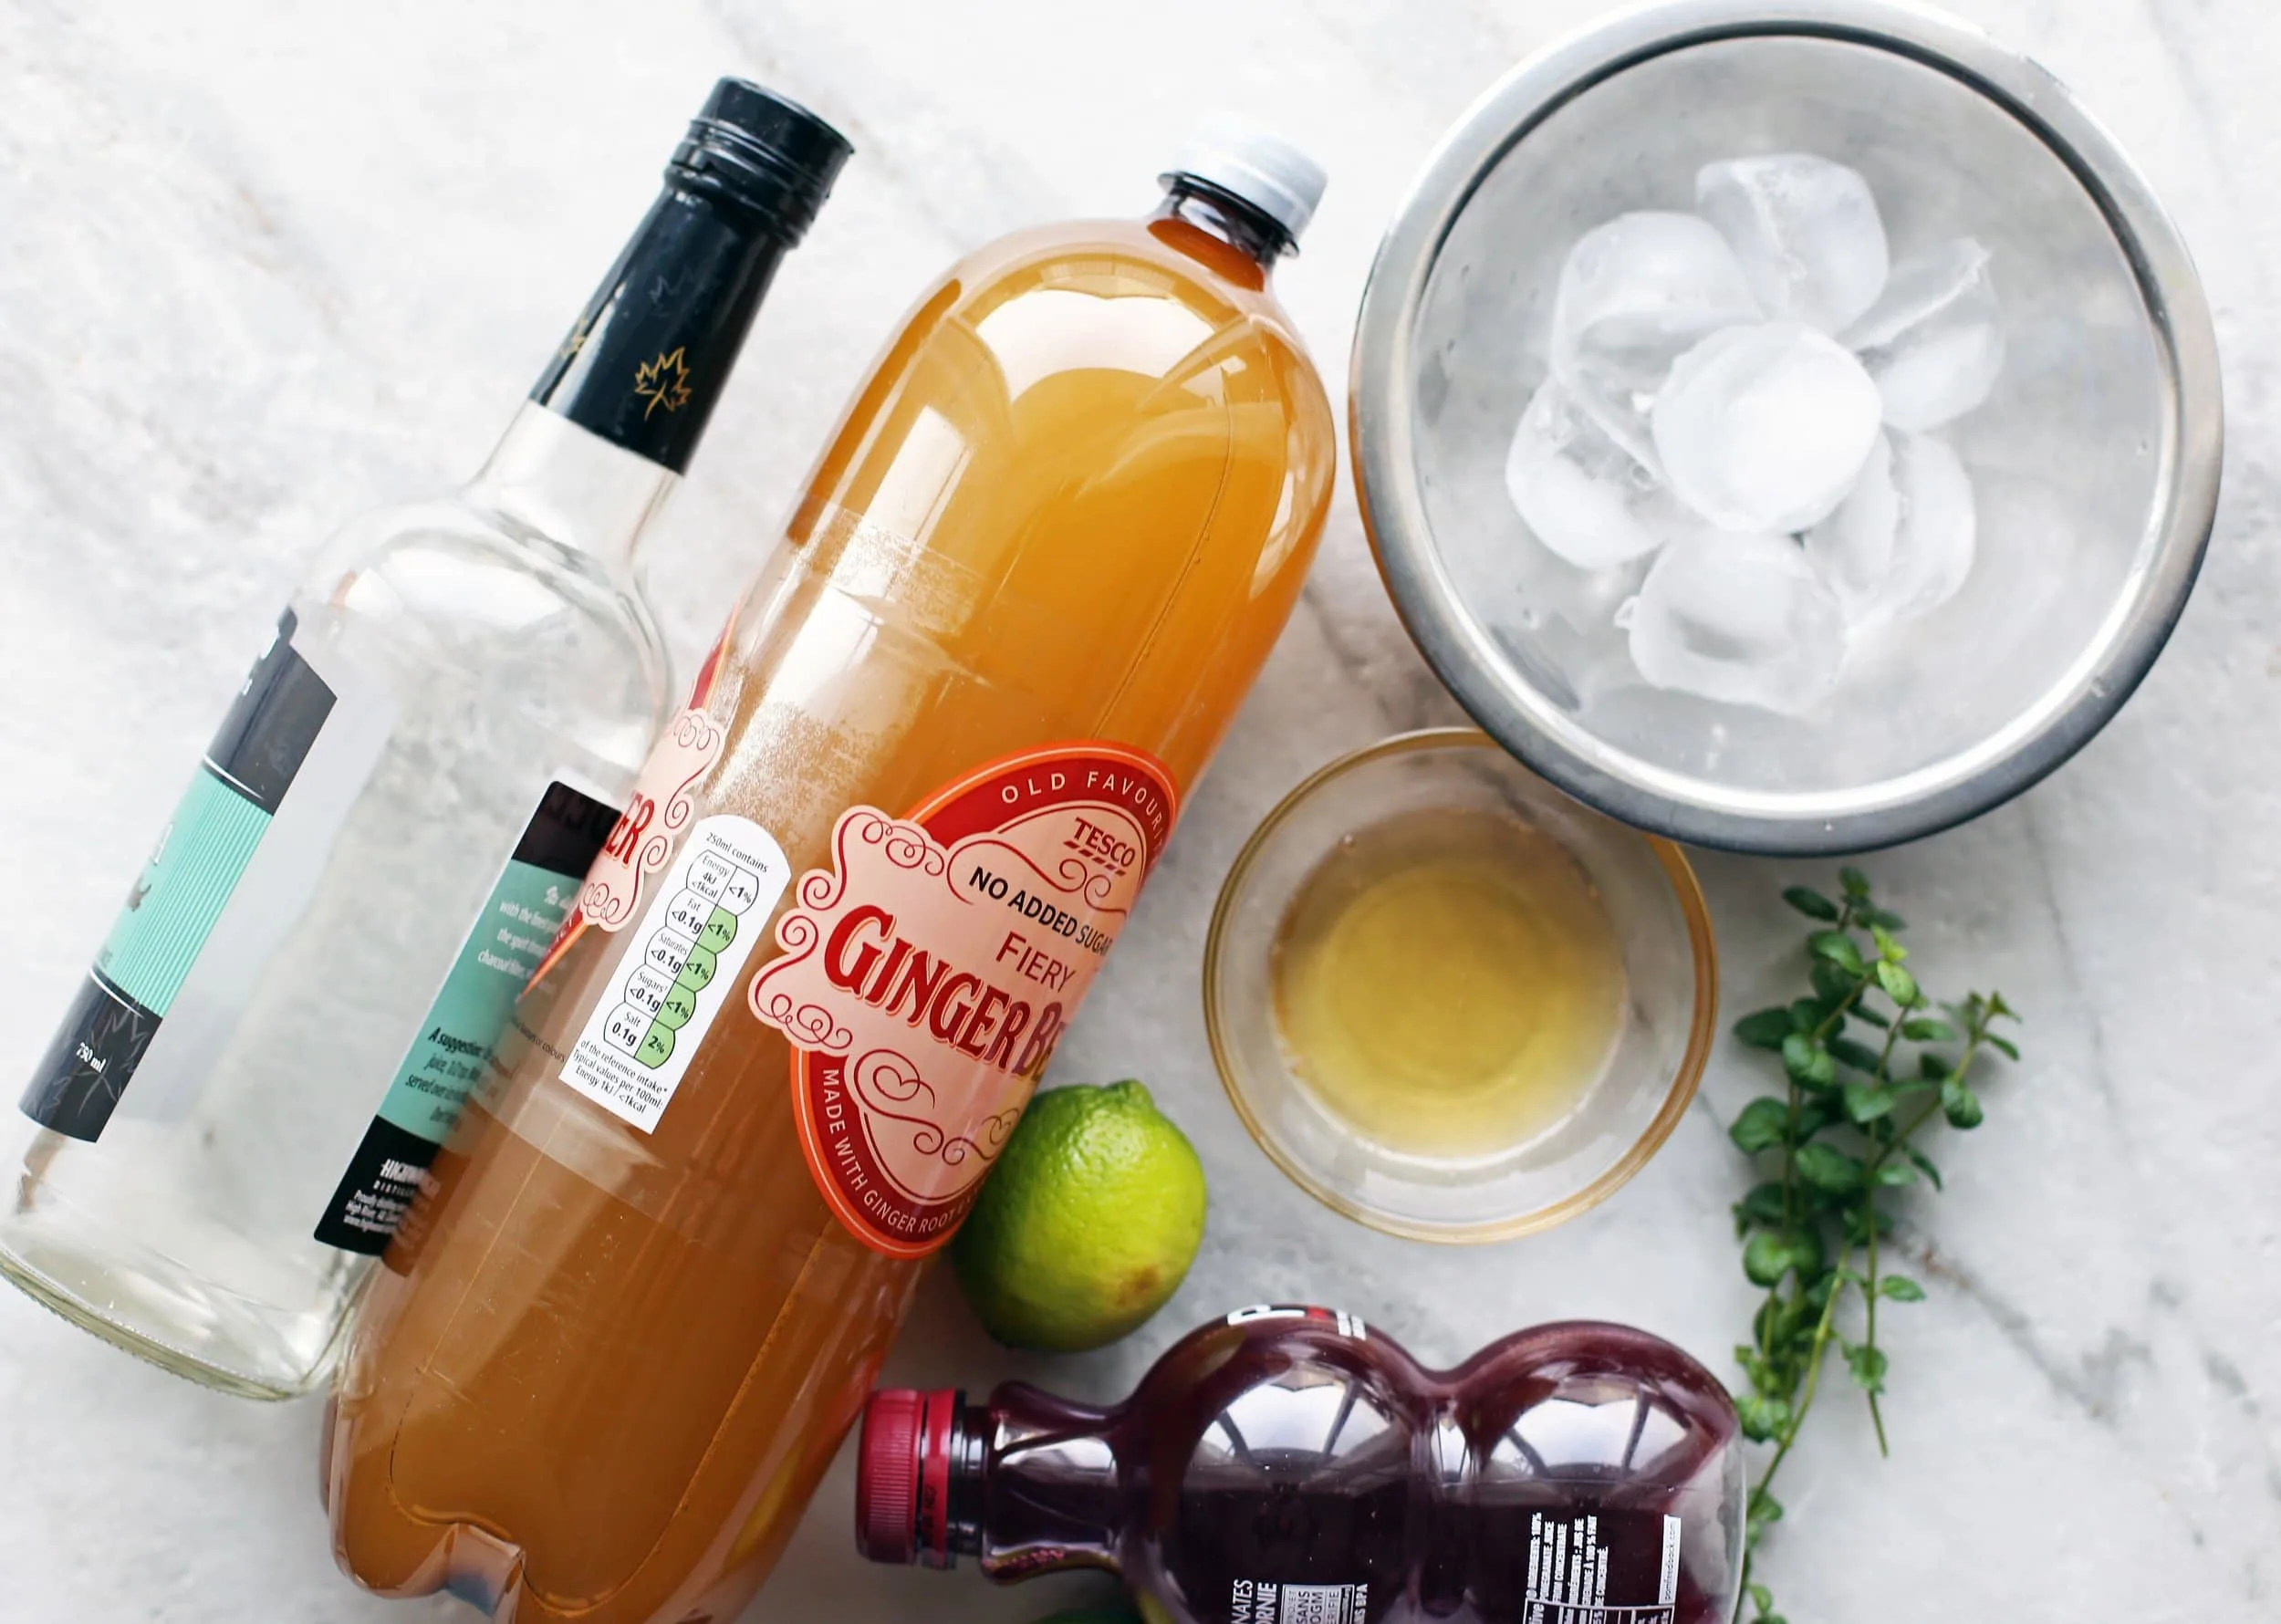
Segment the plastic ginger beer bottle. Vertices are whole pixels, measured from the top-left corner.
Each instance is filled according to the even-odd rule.
[[[1219,128],[1166,177],[1167,201],[1146,221],[1057,225],[1012,235],[961,263],[922,299],[848,411],[789,528],[656,751],[466,1116],[365,1301],[335,1397],[324,1476],[339,1560],[363,1585],[396,1596],[447,1588],[520,1624],[728,1620],[759,1586],[869,1390],[925,1258],[956,1228],[1159,856],[1188,793],[1287,618],[1318,537],[1335,471],[1334,425],[1320,383],[1267,282],[1320,195],[1321,171],[1278,141]]]

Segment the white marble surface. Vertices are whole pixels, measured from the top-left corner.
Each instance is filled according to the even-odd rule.
[[[271,0],[5,0],[0,25],[0,635],[2,1094],[27,1069],[225,697],[316,539],[359,508],[429,491],[472,467],[650,197],[658,165],[713,74],[752,74],[842,120],[861,152],[778,288],[653,565],[679,655],[700,650],[876,342],[916,288],[955,254],[1019,223],[1146,207],[1162,156],[1193,113],[1237,104],[1282,127],[1327,161],[1334,185],[1285,290],[1339,396],[1350,321],[1379,229],[1434,135],[1504,67],[1604,8],[1600,0],[1164,0],[1144,6],[804,0],[286,5]],[[2281,1118],[2272,1100],[2279,973],[2281,620],[2274,576],[2281,301],[2280,16],[2263,0],[1968,0],[1963,8],[2068,79],[2149,172],[2195,248],[2219,316],[2233,427],[2224,511],[2203,583],[2167,656],[2122,717],[2062,776],[1974,827],[1876,860],[1938,982],[1995,982],[2030,1015],[2028,1063],[1989,1087],[1989,1126],[1946,1154],[1952,1192],[1914,1217],[1935,1300],[1892,1317],[1894,1459],[1879,1464],[1864,1419],[1841,1403],[1801,1451],[1767,1570],[1798,1624],[2008,1619],[2244,1624],[2281,1615]],[[980,1387],[1016,1372],[1088,1396],[1117,1395],[1167,1341],[1206,1314],[1263,1296],[1332,1299],[1444,1361],[1520,1323],[1590,1313],[1659,1327],[1721,1369],[1751,1309],[1724,1213],[1747,1180],[1720,1126],[1760,1079],[1755,1060],[1723,1045],[1699,1105],[1657,1162],[1609,1205],[1551,1236],[1467,1253],[1419,1248],[1348,1227],[1284,1182],[1242,1134],[1209,1066],[1194,985],[1209,900],[1243,834],[1286,786],[1336,751],[1451,713],[1390,615],[1344,491],[1305,602],[1057,1067],[1067,1081],[1140,1072],[1200,1144],[1215,1192],[1204,1255],[1170,1310],[1123,1347],[1082,1360],[1008,1359],[983,1341],[943,1279],[930,1281],[891,1377]],[[313,1491],[318,1408],[245,1405],[147,1369],[0,1292],[0,1619],[354,1621],[392,1616],[333,1571]],[[1035,1619],[1068,1588],[999,1594],[975,1577],[862,1568],[847,1537],[851,1475],[843,1456],[753,1619]],[[1731,1014],[1785,983],[1792,927],[1769,897],[1799,869],[1712,856],[1702,862],[1724,945]],[[392,1617],[471,1617],[432,1599]]]

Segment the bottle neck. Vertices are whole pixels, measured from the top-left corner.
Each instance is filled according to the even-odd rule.
[[[1296,242],[1281,224],[1250,203],[1186,174],[1169,175],[1167,194],[1154,218],[1160,221],[1177,220],[1235,250],[1255,264],[1264,276],[1282,255],[1296,251]]]
[[[992,1578],[1007,1580],[1079,1567],[1117,1570],[1123,1512],[1123,1484],[1111,1435],[1115,1413],[1069,1402],[1022,1383],[1006,1383],[995,1390],[988,1406],[963,1406],[952,1437],[944,1545],[948,1556],[972,1556]]]
[[[534,400],[524,403],[484,465],[462,493],[462,500],[514,535],[547,541],[591,557],[614,582],[628,579],[641,542],[679,484],[679,475],[662,464],[622,448]]]
[[[794,235],[780,221],[708,188],[682,182],[670,170],[668,183],[531,391],[530,401],[604,441],[677,475],[686,467],[726,382],[761,300]]]
[[[701,438],[775,271],[795,235],[784,222],[686,172],[676,161],[665,187],[531,390],[530,396],[463,496],[513,532],[535,535],[595,558],[614,579],[628,573],[641,539],[662,509]]]

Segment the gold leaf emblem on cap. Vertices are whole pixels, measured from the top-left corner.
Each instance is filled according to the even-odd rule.
[[[661,352],[653,361],[637,366],[634,393],[649,401],[642,413],[645,421],[661,407],[672,413],[686,405],[693,399],[682,346],[670,352]]]

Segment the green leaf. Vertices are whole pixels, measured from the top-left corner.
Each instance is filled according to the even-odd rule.
[[[1802,1084],[1816,1088],[1828,1088],[1837,1082],[1836,1064],[1827,1049],[1816,1045],[1804,1035],[1794,1033],[1784,1041],[1782,1051],[1786,1070],[1791,1077]]]
[[[1879,1166],[1875,1175],[1875,1182],[1884,1187],[1901,1187],[1914,1182],[1919,1176],[1917,1169],[1907,1161],[1895,1162],[1890,1161]]]
[[[1855,1202],[1844,1208],[1840,1215],[1842,1226],[1848,1244],[1858,1246],[1866,1245],[1869,1238],[1869,1225],[1863,1216],[1865,1209],[1862,1203]],[[1873,1205],[1866,1209],[1872,1213],[1877,1234],[1881,1237],[1891,1234],[1895,1223],[1890,1213]]]
[[[1765,1585],[1754,1583],[1748,1587],[1748,1593],[1756,1612],[1763,1615],[1772,1608],[1772,1595]]]
[[[1744,1016],[1734,1025],[1733,1033],[1742,1042],[1752,1046],[1779,1052],[1785,1040],[1794,1031],[1788,1009],[1777,1007],[1761,1010]]]
[[[1943,1113],[1951,1125],[1959,1130],[1969,1130],[1979,1126],[1984,1119],[1983,1108],[1975,1093],[1961,1079],[1952,1077],[1942,1082],[1941,1098]]]
[[[1954,1028],[1947,1023],[1932,1017],[1911,1017],[1904,1022],[1901,1028],[1903,1036],[1915,1042],[1952,1042],[1957,1040],[1958,1035]]]
[[[1828,1266],[1822,1233],[1818,1224],[1807,1223],[1793,1234],[1791,1240],[1794,1265],[1801,1280],[1813,1281],[1823,1276]],[[1818,1302],[1812,1314],[1799,1313],[1793,1329],[1793,1337],[1810,1342],[1814,1332],[1814,1321],[1820,1306]]]
[[[1922,996],[1914,979],[1907,970],[1897,963],[1881,960],[1876,966],[1875,973],[1881,987],[1895,1003],[1904,1008],[1913,1007],[1922,1001]]]
[[[1839,869],[1840,883],[1846,896],[1854,900],[1867,900],[1870,893],[1870,880],[1859,869],[1849,865]]]
[[[1896,1095],[1889,1088],[1848,1083],[1843,1091],[1843,1102],[1847,1115],[1857,1124],[1865,1124],[1890,1114],[1897,1103]]]
[[[1859,1159],[1847,1154],[1828,1144],[1809,1143],[1799,1147],[1795,1153],[1794,1161],[1798,1176],[1813,1189],[1833,1193],[1843,1193],[1859,1189],[1864,1180],[1864,1165]]]
[[[1876,1048],[1848,1039],[1831,1038],[1826,1046],[1831,1055],[1845,1065],[1868,1075],[1874,1076],[1883,1063],[1883,1057]]]
[[[1884,1391],[1889,1362],[1883,1350],[1867,1344],[1849,1347],[1845,1357],[1856,1385],[1872,1394]]]
[[[1753,1285],[1770,1289],[1777,1285],[1792,1268],[1796,1260],[1793,1245],[1787,1238],[1772,1233],[1762,1233],[1753,1235],[1745,1247],[1743,1261],[1745,1274]]]
[[[1810,998],[1802,998],[1792,1003],[1788,1007],[1793,1031],[1802,1035],[1809,1035],[1818,1028],[1830,1013],[1821,1001]]]
[[[1734,1208],[1741,1234],[1753,1226],[1777,1227],[1787,1221],[1785,1191],[1779,1182],[1763,1182],[1751,1190]]]
[[[1935,1082],[1943,1081],[1954,1073],[1953,1065],[1945,1057],[1934,1053],[1928,1052],[1920,1056],[1919,1065],[1920,1074],[1925,1079]]]
[[[1865,973],[1866,965],[1858,946],[1849,935],[1840,931],[1817,932],[1807,938],[1807,946],[1812,955],[1828,961],[1857,977]]]
[[[1802,1181],[1801,1195],[1818,1213],[1830,1213],[1842,1214],[1844,1211],[1859,1202],[1859,1191],[1819,1186]]]
[[[1895,1302],[1912,1303],[1924,1300],[1926,1295],[1921,1286],[1908,1276],[1889,1273],[1880,1282],[1880,1294],[1885,1298]]]
[[[1754,1487],[1750,1494],[1746,1508],[1746,1519],[1752,1525],[1764,1525],[1780,1521],[1785,1514],[1782,1504],[1763,1487]]]
[[[1802,886],[1794,886],[1786,889],[1781,893],[1784,900],[1799,912],[1818,921],[1834,921],[1841,918],[1841,911],[1837,904],[1812,889]]]
[[[1737,1399],[1734,1405],[1738,1421],[1745,1436],[1755,1442],[1768,1442],[1779,1437],[1789,1424],[1792,1407],[1783,1400],[1751,1395]]]
[[[1765,1096],[1750,1101],[1730,1128],[1729,1138],[1745,1154],[1751,1154],[1786,1143],[1791,1128],[1788,1101],[1776,1097]]]
[[[1858,911],[1859,915],[1864,921],[1879,927],[1889,932],[1897,932],[1907,929],[1907,920],[1889,910],[1874,906],[1862,908]]]
[[[1809,977],[1823,1013],[1818,1015],[1814,1025],[1818,1025],[1827,1012],[1845,1006],[1853,997],[1860,984],[1860,978],[1848,973],[1831,962],[1818,957],[1813,959],[1809,968]]]
[[[1942,1189],[1942,1182],[1937,1168],[1929,1157],[1914,1148],[1910,1146],[1905,1152],[1910,1161],[1921,1171],[1937,1191]]]
[[[1886,928],[1871,921],[1870,927],[1873,940],[1882,959],[1897,963],[1908,958],[1908,953]]]
[[[1992,1033],[1984,1033],[1984,1041],[2014,1061],[2017,1061],[2020,1057],[2016,1045],[2008,1039]]]
[[[2000,993],[1991,993],[1986,1003],[1992,1018],[2007,1018],[2016,1022],[2025,1021],[2023,1017],[2007,1005]]]

